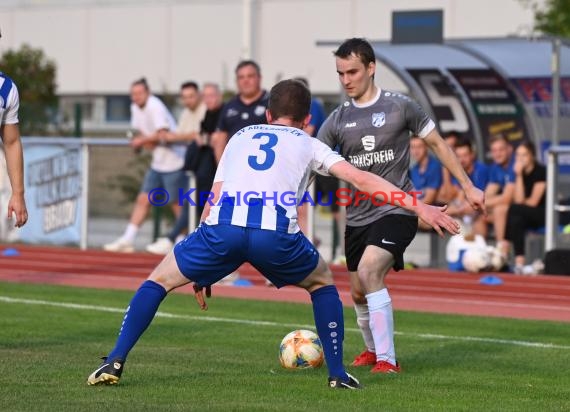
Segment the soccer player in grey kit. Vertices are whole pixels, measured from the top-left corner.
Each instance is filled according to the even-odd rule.
[[[316,137],[332,148],[339,144],[341,155],[358,168],[381,176],[405,192],[414,190],[408,174],[410,160],[409,147],[411,134],[421,137],[460,184],[470,205],[476,210],[484,212],[484,193],[475,187],[448,146],[436,130],[435,124],[418,104],[406,96],[381,89],[375,85],[375,55],[371,46],[365,39],[353,38],[347,40],[334,52],[339,79],[350,100],[343,103],[330,115]],[[418,217],[405,210],[390,205],[376,206],[370,201],[355,202],[356,192],[352,187],[353,201],[347,207],[347,225],[345,235],[347,265],[350,273],[352,298],[355,304],[358,325],[361,330],[366,348],[353,362],[354,366],[374,365],[371,371],[375,373],[397,373],[401,370],[396,358],[393,335],[394,329],[391,299],[384,282],[387,272],[392,268],[397,271],[403,268],[403,253],[417,233]]]

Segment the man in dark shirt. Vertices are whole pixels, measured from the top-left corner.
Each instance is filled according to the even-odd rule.
[[[268,102],[268,95],[266,91],[261,88],[261,72],[258,64],[251,60],[246,60],[239,63],[235,70],[238,94],[227,102],[224,106],[220,115],[217,127],[217,131],[213,134],[211,143],[216,159],[218,163],[229,139],[238,131],[244,127],[257,124],[267,124],[265,113]]]

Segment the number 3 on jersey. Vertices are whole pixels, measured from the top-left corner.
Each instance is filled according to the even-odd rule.
[[[265,138],[269,139],[265,142],[260,144],[259,150],[263,152],[256,155],[249,155],[248,160],[249,166],[255,170],[266,170],[270,168],[273,164],[275,160],[275,151],[271,149],[277,144],[278,140],[277,135],[272,133],[257,133],[251,139],[260,139]]]

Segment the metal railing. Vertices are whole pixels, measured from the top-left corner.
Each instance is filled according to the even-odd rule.
[[[545,241],[545,253],[556,248],[558,241],[558,234],[559,218],[558,214],[561,212],[570,212],[570,206],[557,203],[557,193],[559,178],[559,155],[570,155],[570,146],[551,146],[548,151],[547,168],[546,210]]]
[[[89,173],[90,155],[89,148],[92,146],[117,146],[128,147],[128,140],[124,138],[80,138],[58,137],[23,137],[24,146],[37,144],[48,145],[59,145],[75,147],[79,147],[82,155],[81,160],[82,173],[81,180],[82,189],[81,192],[81,202],[82,204],[80,222],[80,249],[85,250],[88,246],[89,220],[89,183],[90,177]],[[307,215],[308,219],[308,231],[307,235],[310,239],[314,239],[315,223],[315,207],[308,207]],[[198,224],[198,218],[196,214],[196,207],[189,203],[189,218],[188,227],[189,233],[192,233]],[[189,183],[189,189],[197,187],[196,177],[194,173],[188,171]],[[198,203],[198,194],[196,190],[191,193],[192,202],[197,205]],[[314,183],[309,189],[312,196],[314,199]]]

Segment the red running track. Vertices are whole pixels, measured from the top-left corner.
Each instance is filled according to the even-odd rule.
[[[392,273],[386,278],[395,309],[412,311],[558,321],[570,322],[570,277],[551,276],[521,277],[505,274],[498,275],[504,282],[498,286],[479,285],[479,280],[483,275],[453,273],[439,270],[418,269]],[[77,249],[37,246],[9,245],[19,251],[19,256],[2,256],[7,246],[0,246],[0,281],[24,283],[53,284],[109,289],[135,290],[159,261],[161,257],[145,253],[119,254],[95,250],[81,251]],[[310,303],[310,297],[304,290],[289,286],[280,290],[265,286],[264,280],[258,272],[249,265],[245,265],[239,270],[241,277],[253,283],[251,287],[225,286],[214,286],[214,296],[232,297],[237,298]],[[335,281],[344,304],[348,306],[352,304],[349,291],[348,273],[344,267],[332,266]],[[191,287],[180,288],[180,293],[192,293]]]

